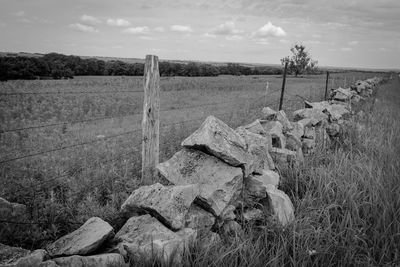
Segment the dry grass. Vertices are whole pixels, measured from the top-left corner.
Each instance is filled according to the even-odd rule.
[[[2,160],[49,149],[94,140],[98,142],[28,158],[0,165],[0,195],[10,200],[27,204],[31,213],[31,222],[36,223],[28,226],[8,224],[0,233],[2,242],[14,245],[22,245],[29,248],[36,248],[76,228],[89,217],[96,216],[101,217],[118,227],[120,223],[117,210],[133,189],[139,187],[140,167],[140,131],[108,139],[102,139],[99,135],[110,136],[140,129],[142,93],[117,92],[131,90],[142,90],[142,79],[137,77],[79,77],[73,80],[51,81],[13,81],[0,83],[0,93],[69,92],[102,92],[104,93],[0,96],[0,121],[2,130],[50,123],[69,122],[107,116],[116,118],[101,120],[88,123],[78,123],[0,134],[0,156]],[[216,115],[233,127],[249,123],[259,116],[261,107],[267,104],[277,108],[281,80],[280,76],[249,76],[243,77],[221,76],[192,78],[182,77],[162,78],[161,83],[161,121],[163,125],[172,124],[161,129],[161,160],[166,160],[178,150],[180,142],[198,127],[205,117],[211,114]],[[301,97],[312,100],[322,100],[326,78],[322,75],[299,78],[288,77],[284,109],[289,110],[303,107]],[[349,73],[349,77],[353,76],[357,79],[373,76],[366,73]],[[269,97],[265,98],[265,87],[269,81]],[[336,74],[335,85],[338,85],[340,74]]]

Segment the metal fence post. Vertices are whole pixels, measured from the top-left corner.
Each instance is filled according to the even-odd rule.
[[[324,98],[325,102],[327,99],[328,87],[329,75],[329,71],[327,71],[326,80],[325,96]]]
[[[281,93],[279,106],[278,110],[282,110],[282,109],[284,94],[286,80],[286,76],[287,70],[288,62],[286,62],[285,65],[283,76],[282,88]]]

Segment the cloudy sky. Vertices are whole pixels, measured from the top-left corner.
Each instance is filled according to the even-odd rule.
[[[321,66],[400,68],[400,0],[394,0],[199,0],[21,0],[0,0],[0,50],[12,52],[22,51],[43,53],[54,52],[68,54],[96,56],[131,57],[142,58],[147,54],[155,54],[164,59],[173,59],[265,63],[279,64],[281,58],[289,54],[289,47],[297,42],[305,45]]]

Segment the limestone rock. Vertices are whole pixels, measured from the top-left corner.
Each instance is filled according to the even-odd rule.
[[[106,254],[102,254],[89,256],[81,256],[73,255],[75,256],[55,258],[51,260],[45,262],[40,266],[42,267],[46,266],[50,267],[54,266],[65,267],[117,267],[115,266],[122,267],[128,267],[130,264],[125,263],[122,255],[115,253],[110,253]]]
[[[329,105],[326,109],[326,112],[329,116],[330,121],[336,121],[349,114],[350,114],[350,111],[346,106],[337,104],[331,104],[333,105]]]
[[[147,215],[136,217],[131,217],[115,236],[115,240],[120,243],[131,257],[138,257],[143,256],[147,258],[160,257],[167,261],[172,260],[179,265],[183,251],[187,248],[189,244],[195,240],[197,235],[195,230],[187,228],[181,230],[177,232],[173,232],[162,224],[155,218]]]
[[[286,142],[285,137],[283,134],[283,127],[281,123],[277,121],[261,121],[261,123],[266,132],[271,136],[272,140],[272,146],[274,147],[283,148],[286,146]]]
[[[302,144],[301,143],[301,137],[299,138],[295,135],[290,133],[286,133],[288,134],[285,134],[286,140],[286,146],[285,148],[290,150],[293,151],[299,151],[297,150],[301,149]]]
[[[234,220],[236,219],[236,216],[234,212],[236,210],[236,206],[232,205],[228,205],[223,211],[218,218],[219,221],[223,221]],[[236,205],[239,203],[235,203]]]
[[[215,221],[215,217],[210,213],[206,211],[194,203],[190,206],[188,213],[186,214],[185,221],[185,226],[186,228],[199,229],[209,229],[214,225]]]
[[[187,185],[165,186],[157,183],[149,186],[143,186],[132,192],[128,199],[125,201],[121,207],[121,211],[126,214],[139,213],[148,213],[157,218],[163,223],[175,231],[185,227],[185,216],[194,200],[199,193],[199,187],[193,184]]]
[[[271,156],[276,164],[277,164],[281,167],[285,167],[289,166],[293,164],[297,164],[296,157],[296,152],[291,151],[287,149],[272,148],[270,151]]]
[[[253,123],[243,126],[243,128],[244,128],[250,132],[257,134],[258,134],[265,137],[269,137],[265,131],[259,120],[255,120]]]
[[[243,214],[243,219],[248,222],[253,221],[262,220],[264,217],[264,215],[262,211],[258,209],[248,209],[250,210],[246,210]]]
[[[265,120],[275,120],[276,116],[278,112],[268,107],[264,107],[262,110],[262,119]]]
[[[253,157],[253,167],[252,165],[253,172],[260,173],[265,169],[274,169],[275,167],[271,157],[269,154],[268,149],[270,147],[272,147],[272,142],[271,138],[264,137],[258,134],[253,133],[249,131],[242,127],[240,127],[235,130],[242,137],[243,137],[246,143],[248,151]]]
[[[81,227],[74,231],[62,237],[47,247],[47,251],[51,257],[61,256],[76,255],[85,255],[90,253],[94,251],[108,238],[113,234],[113,229],[108,223],[97,217],[92,217],[85,222]]]
[[[339,87],[339,88],[334,91],[334,95],[333,99],[338,101],[342,101],[344,102],[350,100],[353,94],[351,92],[350,88],[347,89]]]
[[[251,173],[251,170],[247,170],[252,163],[250,155],[246,151],[246,145],[244,140],[232,129],[222,121],[210,115],[196,131],[182,142],[182,146],[194,148],[202,150],[224,161],[232,166],[243,167],[247,173]]]
[[[291,134],[298,139],[302,139],[301,138],[304,134],[304,130],[305,126],[302,122],[302,121],[307,120],[312,121],[308,119],[306,119],[296,122],[292,122],[293,128],[290,132],[290,134]]]
[[[328,101],[314,102],[305,101],[305,108],[311,108],[315,109],[322,110],[322,111],[326,109],[330,104]]]
[[[304,154],[308,154],[313,152],[315,148],[315,141],[314,139],[310,139],[304,138],[302,141],[302,149]]]
[[[158,165],[157,168],[162,176],[172,183],[178,185],[198,184],[199,192],[196,201],[200,203],[203,208],[217,216],[229,205],[234,201],[240,193],[242,186],[243,174],[241,169],[233,167],[214,157],[199,151],[185,148],[177,153],[169,160]]]
[[[293,221],[295,217],[294,216],[294,208],[292,203],[289,197],[282,191],[278,189],[273,185],[267,185],[267,194],[269,198],[272,209],[273,212],[282,225],[284,226]]]
[[[204,234],[200,236],[198,236],[197,241],[197,243],[201,251],[208,251],[211,249],[215,248],[221,241],[220,235],[214,232],[208,231],[209,232],[204,232]]]
[[[335,123],[331,123],[333,124],[329,124],[326,128],[326,130],[325,128],[327,134],[331,137],[336,137],[338,136],[340,132],[340,128],[339,124]]]
[[[43,261],[47,254],[46,250],[39,249],[32,252],[28,250],[16,247],[7,246],[7,245],[0,244],[0,266],[7,267],[36,267],[40,265]]]
[[[235,221],[227,221],[223,224],[222,228],[222,232],[225,236],[236,237],[234,238],[239,238],[243,237],[244,233],[241,226]]]
[[[244,183],[245,189],[245,193],[246,197],[253,201],[257,201],[259,199],[265,198],[266,196],[266,187],[268,184],[272,184],[276,186],[279,184],[280,178],[278,173],[269,170],[265,170],[263,174],[261,175],[251,175],[245,178]]]
[[[5,199],[0,197],[0,217],[4,220],[23,220],[25,217],[27,213],[27,209],[25,205],[17,203],[13,203],[8,201]]]
[[[314,125],[318,124],[319,123],[324,120],[328,120],[328,116],[319,109],[313,109],[307,108],[305,109],[301,109],[294,112],[294,119],[295,121],[299,121],[303,119],[311,119],[311,124]]]
[[[293,129],[293,127],[286,114],[285,111],[281,110],[278,113],[277,111],[276,120],[278,121],[282,124],[283,128],[283,133],[284,133]]]
[[[302,137],[309,139],[314,139],[315,141],[316,135],[315,127],[306,127],[305,130],[304,136]]]

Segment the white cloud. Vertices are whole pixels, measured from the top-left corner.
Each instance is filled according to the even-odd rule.
[[[159,32],[164,32],[165,31],[164,27],[156,27],[155,26],[154,31]]]
[[[212,29],[212,34],[219,35],[237,35],[242,33],[243,31],[237,29],[233,21],[229,21],[220,25],[213,30]]]
[[[146,26],[140,26],[138,27],[134,27],[128,28],[122,31],[124,33],[132,34],[137,35],[141,35],[149,33],[149,28]]]
[[[359,44],[359,42],[357,41],[350,41],[348,44],[351,46],[355,46]]]
[[[205,33],[201,36],[208,38],[216,38],[216,35],[211,33]]]
[[[151,36],[140,36],[139,38],[143,40],[158,40],[158,38]]]
[[[25,11],[17,11],[19,12],[15,12],[14,15],[20,17],[25,16],[26,12],[25,14]]]
[[[115,26],[124,27],[130,26],[131,24],[130,22],[124,19],[119,18],[115,19],[110,18],[108,19],[107,20],[107,24],[111,26]]]
[[[229,35],[228,37],[227,35],[225,39],[231,41],[235,41],[242,40],[243,38],[242,36],[238,35]]]
[[[253,33],[253,37],[257,38],[274,37],[284,37],[287,35],[286,33],[281,27],[273,25],[271,22],[269,22],[263,26]]]
[[[86,23],[86,24],[95,25],[100,24],[101,22],[101,20],[93,16],[88,15],[84,14],[83,16],[82,14],[81,21],[82,21]]]
[[[344,52],[347,52],[352,51],[352,48],[348,47],[342,47],[340,50]]]
[[[170,28],[171,31],[180,32],[193,32],[192,28],[190,26],[178,25],[172,25]]]
[[[69,27],[75,30],[83,32],[94,33],[98,32],[99,31],[95,28],[91,26],[82,24],[80,23],[73,23],[75,24],[70,24]]]

